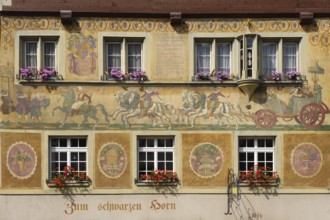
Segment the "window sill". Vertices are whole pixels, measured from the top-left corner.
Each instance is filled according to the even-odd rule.
[[[60,187],[54,183],[53,183],[48,180],[46,180],[46,184],[47,182],[48,187],[53,188],[58,188],[75,187],[88,187],[92,184],[91,183],[90,181],[66,181],[64,185],[65,186]]]
[[[32,82],[30,81],[39,82],[53,81],[60,80],[64,80],[63,76],[62,75],[58,75],[49,77],[48,78],[43,80],[41,79],[41,75],[37,75],[27,76],[28,77],[24,76],[23,76],[19,74],[17,74],[16,77],[17,80],[21,82],[21,81],[26,82]]]
[[[141,187],[145,186],[154,187],[159,187],[164,186],[164,187],[168,186],[172,186],[175,187],[179,185],[180,185],[180,181],[178,180],[174,182],[162,182],[146,181],[142,181],[138,179],[135,179],[135,185],[137,186],[141,186]]]

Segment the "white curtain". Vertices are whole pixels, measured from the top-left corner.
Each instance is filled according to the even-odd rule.
[[[230,73],[230,62],[231,44],[229,43],[222,43],[217,45],[217,70],[220,71]]]
[[[111,71],[111,69],[121,69],[121,44],[119,43],[108,43],[108,48],[107,52],[108,58],[107,66],[109,71]]]
[[[43,53],[44,59],[44,65],[43,67],[47,69],[51,70],[55,69],[55,42],[45,42],[44,45],[44,55]]]
[[[130,43],[127,45],[128,49],[128,72],[132,72],[134,71],[141,70],[141,51],[142,47],[141,43]]]
[[[297,71],[297,58],[298,44],[296,43],[284,43],[283,46],[283,73],[286,73],[290,71]]]
[[[26,42],[25,45],[25,67],[31,67],[31,68],[36,70],[37,68],[37,42]]]
[[[277,44],[275,43],[263,43],[262,46],[262,75],[263,73],[266,77],[270,77],[272,71],[276,71],[276,62]]]
[[[197,73],[208,72],[210,72],[210,58],[211,44],[209,43],[198,43],[196,46],[196,56],[197,64],[196,69]]]

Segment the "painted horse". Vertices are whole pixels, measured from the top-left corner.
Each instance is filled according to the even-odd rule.
[[[103,104],[101,104],[93,105],[89,103],[85,103],[81,104],[77,110],[73,111],[72,106],[77,102],[75,93],[71,88],[70,90],[63,92],[61,95],[64,99],[62,106],[58,106],[53,109],[52,114],[54,115],[57,110],[61,111],[61,112],[65,113],[64,118],[60,127],[64,126],[69,116],[79,115],[83,115],[84,119],[78,126],[83,123],[87,123],[88,122],[88,118],[90,118],[94,119],[96,123],[94,127],[99,124],[99,120],[97,116],[97,112],[99,108],[104,117],[104,119],[107,123],[108,124],[110,123],[108,118],[109,116]]]

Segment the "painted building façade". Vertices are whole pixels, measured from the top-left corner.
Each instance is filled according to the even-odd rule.
[[[81,8],[61,2],[68,10],[60,10],[57,2],[47,8],[32,1],[28,4],[3,0],[1,13],[0,72],[1,99],[0,114],[0,219],[17,219],[21,218],[46,219],[222,219],[328,219],[330,207],[327,202],[330,184],[329,111],[330,99],[328,86],[330,20],[320,6],[313,11],[311,6],[296,8],[290,4],[282,10],[278,7],[272,12],[265,5],[254,14],[250,5],[245,13],[237,13],[233,4],[224,16],[213,11],[211,6],[201,7],[201,15],[193,6],[176,10],[172,2],[168,7],[151,9],[143,1],[135,7],[147,7],[138,14],[122,5],[117,5],[119,14],[106,15],[107,5],[103,8],[84,2]],[[271,187],[257,186],[251,190],[247,185],[249,181],[238,181],[241,176],[257,166],[267,168],[270,175],[278,175],[279,181],[270,182]],[[54,187],[56,174],[68,165],[80,174],[86,173],[92,181],[72,181],[60,189]],[[170,183],[156,182],[142,178],[155,169],[176,172],[177,178]],[[225,8],[216,6],[222,13]],[[263,13],[271,13],[271,18]]]

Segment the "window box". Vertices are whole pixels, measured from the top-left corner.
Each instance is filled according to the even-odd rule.
[[[65,181],[63,186],[60,186],[53,181],[47,179],[46,182],[48,186],[48,187],[53,188],[57,188],[62,187],[60,188],[67,187],[89,187],[91,185],[91,181],[75,181],[69,180],[71,181]]]
[[[16,79],[20,81],[22,80],[33,81],[39,80],[42,81],[49,81],[64,80],[63,76],[58,74],[54,75],[55,76],[50,76],[46,78],[43,79],[41,75],[40,74],[36,74],[27,76],[25,76],[21,74],[16,74]]]
[[[110,71],[106,71],[101,78],[101,80],[108,81],[121,81],[119,82],[126,81],[136,81],[141,82],[150,80],[148,78],[148,77],[144,71],[140,70],[135,71],[128,73],[123,73],[121,70],[117,69],[111,69]]]
[[[176,180],[172,182],[164,181],[147,181],[139,179],[135,179],[135,184],[138,186],[147,186],[151,187],[156,186],[156,187],[167,186],[171,186],[176,187],[174,186],[180,185],[180,183],[179,179],[176,179]]]

